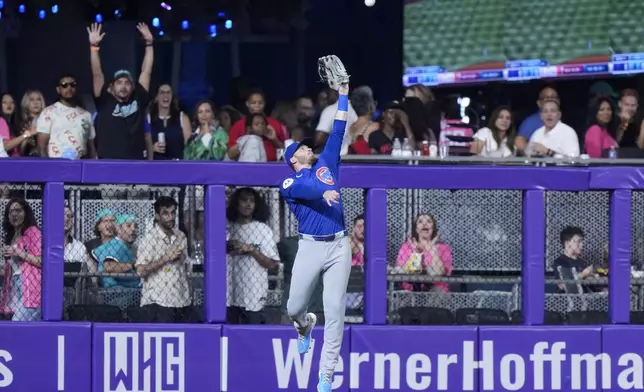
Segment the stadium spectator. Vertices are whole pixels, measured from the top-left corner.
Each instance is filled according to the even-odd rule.
[[[487,157],[509,157],[515,155],[516,151],[515,142],[515,129],[510,108],[504,106],[500,106],[495,109],[491,115],[487,126],[478,130],[473,136],[474,140],[470,148],[470,152],[476,155]]]
[[[154,224],[141,240],[136,261],[136,272],[143,282],[142,288],[141,307],[145,308],[150,322],[171,323],[182,321],[187,310],[191,303],[189,283],[187,275],[187,239],[184,233],[175,227],[178,204],[172,197],[163,196],[158,198],[154,204],[155,218]]]
[[[541,116],[541,109],[544,102],[549,101],[554,101],[559,102],[559,95],[553,86],[547,85],[540,89],[537,102],[536,102],[539,109],[537,112],[529,116],[521,123],[516,140],[516,144],[518,151],[522,152],[525,151],[532,136],[537,130],[544,126],[544,123]]]
[[[358,117],[348,130],[349,137],[348,144],[348,154],[367,155],[371,154],[371,150],[368,141],[371,133],[379,129],[379,123],[372,120],[376,110],[376,105],[371,88],[367,86],[362,86],[355,89],[351,95],[351,103]]]
[[[287,136],[289,131],[298,125],[298,121],[296,109],[296,105],[295,101],[290,100],[286,101],[281,101],[277,102],[270,115],[270,116],[276,120],[281,124],[282,128],[282,132]]]
[[[606,155],[604,151],[619,147],[615,140],[618,124],[618,118],[614,115],[615,109],[613,101],[608,97],[604,96],[600,96],[591,101],[588,111],[587,129],[585,135],[584,142],[585,152],[592,158],[600,158]]]
[[[277,161],[277,149],[283,149],[285,140],[287,139],[287,135],[282,125],[275,119],[271,117],[267,117],[268,122],[267,133],[263,138],[267,159],[270,162]],[[240,155],[240,150],[237,144],[238,139],[246,133],[245,117],[235,123],[230,130],[228,144],[228,154],[229,158],[236,161]],[[252,90],[247,97],[246,106],[249,114],[259,113],[264,114],[265,106],[265,98],[264,93],[259,90]]]
[[[328,106],[321,112],[319,121],[316,128],[315,141],[315,145],[319,148],[324,146],[332,130],[333,125],[338,107],[337,97],[334,102]],[[351,126],[357,121],[358,117],[353,107],[351,102],[349,102],[347,122],[346,125],[346,129],[341,150],[341,155],[347,155],[350,142],[350,134]],[[328,92],[330,98],[334,93]],[[336,97],[338,91],[334,91]]]
[[[5,208],[2,226],[4,234],[3,248],[4,268],[4,278],[0,303],[0,312],[7,315],[12,314],[12,321],[35,321],[40,320],[42,268],[42,235],[31,207],[23,198],[13,198],[8,201]]]
[[[409,139],[410,146],[414,146],[415,142],[408,118],[401,105],[398,101],[394,101],[386,105],[379,121],[379,129],[372,132],[369,136],[368,144],[371,149],[372,154],[391,154],[393,144],[395,139],[400,139],[401,144],[404,138]]]
[[[407,241],[402,245],[398,253],[397,260],[397,264],[398,270],[410,274],[425,274],[429,276],[451,276],[453,265],[451,246],[439,240],[438,229],[435,218],[431,215],[427,214],[422,214],[417,216],[413,223],[411,235]],[[411,291],[437,291],[448,292],[448,285],[445,283],[403,283],[401,288]]]
[[[319,91],[316,97],[315,108],[318,115],[327,107],[337,102],[337,93],[334,94],[335,90],[333,90],[327,87],[325,87]]]
[[[214,104],[209,101],[201,101],[196,104],[193,123],[194,132],[187,141],[183,156],[187,160],[208,160],[221,161],[226,158],[226,152],[228,141],[228,135],[224,129],[220,126],[215,118]]]
[[[264,200],[257,191],[251,188],[238,188],[230,197],[227,209],[228,229],[228,282],[229,288],[227,322],[231,324],[259,324],[264,322],[263,310],[265,306],[268,293],[268,275],[267,270],[275,268],[279,262],[279,257],[273,231],[266,223],[268,219],[268,210]]]
[[[217,111],[217,119],[219,123],[226,132],[229,132],[233,124],[240,120],[242,116],[240,112],[230,105],[226,105],[222,107]]]
[[[440,136],[442,115],[440,105],[436,104],[436,99],[432,90],[428,87],[421,84],[416,84],[408,87],[405,91],[404,102],[411,100],[413,103],[414,98],[420,100],[424,106],[423,119],[430,132],[428,140],[438,140],[439,136]],[[415,125],[412,122],[412,127]]]
[[[260,113],[253,113],[245,117],[246,127],[246,134],[238,138],[237,144],[240,152],[240,155],[238,159],[239,162],[267,162],[266,153],[263,143],[262,137],[269,132],[266,116]]]
[[[192,135],[191,125],[189,116],[180,110],[178,99],[174,93],[171,86],[167,84],[163,84],[158,87],[155,98],[150,104],[146,119],[146,132],[150,132],[153,144],[154,156],[154,160],[176,160],[183,159],[185,143]],[[159,140],[159,134],[163,134],[163,141]]]
[[[15,100],[12,94],[6,92],[1,95],[1,101],[0,112],[1,116],[7,123],[9,127],[11,137],[20,136],[21,132],[20,123],[20,115],[16,107]]]
[[[535,131],[532,135],[526,151],[526,155],[533,156],[544,157],[548,156],[557,157],[575,157],[579,156],[579,144],[576,132],[570,127],[562,122],[559,101],[553,100],[541,102],[541,117],[544,125]]]
[[[596,273],[592,264],[587,266],[587,264],[581,257],[583,247],[584,233],[579,227],[567,226],[560,232],[560,241],[563,248],[563,253],[554,261],[552,266],[556,279],[564,280],[565,278],[562,274],[562,269],[570,269],[575,271],[579,280],[584,280],[594,278],[598,276]],[[566,293],[565,284],[559,282],[558,287],[561,293]],[[584,285],[583,292],[593,292],[590,286]]]
[[[118,216],[115,223],[116,229],[116,236],[108,242],[96,248],[93,252],[93,258],[98,261],[98,270],[99,274],[117,274],[121,275],[117,277],[107,276],[103,276],[102,281],[103,287],[110,288],[116,288],[115,292],[116,296],[105,300],[108,304],[124,308],[133,303],[134,299],[135,293],[131,291],[126,291],[120,292],[117,288],[136,288],[140,287],[140,279],[136,278],[134,265],[136,260],[134,253],[134,244],[136,240],[137,228],[136,218],[134,215],[127,214]]]
[[[403,109],[409,119],[410,126],[412,130],[416,144],[415,149],[419,150],[423,150],[423,141],[432,142],[436,142],[435,136],[428,122],[427,106],[418,98],[414,97],[405,97],[402,103]]]
[[[65,221],[64,225],[65,235],[64,260],[65,263],[80,263],[81,267],[79,272],[88,273],[92,275],[98,275],[97,264],[92,258],[85,244],[72,236],[74,214],[72,210],[69,206],[65,206]],[[96,276],[90,278],[95,286],[98,281]]]
[[[352,266],[359,266],[364,265],[364,223],[364,215],[360,214],[354,219],[352,231],[351,235],[349,237],[352,253]]]
[[[87,264],[88,262],[88,254],[86,246],[81,242],[72,236],[73,223],[74,219],[74,214],[70,206],[65,206],[64,211],[65,216],[64,227],[65,239],[64,256],[64,260],[67,264],[73,262]]]
[[[295,128],[291,130],[290,134],[290,138],[285,141],[285,148],[288,148],[289,145],[294,142],[299,142],[310,136],[311,132],[312,133],[310,129],[300,126],[296,126]]]
[[[10,128],[4,119],[0,119],[0,139],[2,143],[4,151],[10,156],[15,157],[23,155],[29,145],[29,140],[33,139],[36,134],[35,130],[27,129],[23,130],[21,136],[13,136]]]
[[[313,120],[315,116],[315,109],[313,101],[309,96],[303,95],[296,100],[295,108],[297,119],[297,125],[305,127],[309,129],[313,129]]]
[[[45,108],[37,120],[36,126],[39,155],[43,157],[74,159],[95,158],[95,147],[94,143],[95,131],[90,113],[78,105],[76,91],[76,78],[70,75],[64,75],[58,79],[56,90],[59,98],[57,102]]]
[[[100,246],[114,239],[116,232],[115,226],[116,214],[114,211],[107,209],[103,209],[97,214],[94,229],[93,231],[95,238],[85,243],[88,253],[93,257],[94,250]],[[98,259],[94,261],[98,264]]]
[[[139,160],[145,157],[150,160],[154,158],[151,135],[144,132],[145,112],[150,100],[149,96],[150,80],[154,61],[153,36],[146,24],[141,23],[136,26],[145,41],[145,53],[138,82],[135,84],[131,73],[126,70],[119,70],[115,72],[112,79],[106,83],[101,64],[99,53],[101,43],[105,35],[102,31],[100,24],[93,23],[87,30],[90,44],[90,60],[93,79],[93,93],[96,101],[97,111],[96,125],[97,137],[97,154],[99,158],[110,159],[126,159]]]
[[[45,107],[45,101],[41,92],[37,90],[28,90],[23,96],[21,103],[20,118],[21,116],[20,128],[23,132],[22,135],[25,136],[25,131],[28,131],[31,136],[26,138],[19,151],[21,156],[31,156],[35,157],[39,156],[39,152],[37,146],[35,138],[36,132],[37,120]]]
[[[639,95],[637,91],[632,89],[625,89],[622,93],[618,103],[620,123],[617,130],[617,141],[621,149],[628,148],[635,148],[644,149],[644,121],[638,111],[639,105]]]

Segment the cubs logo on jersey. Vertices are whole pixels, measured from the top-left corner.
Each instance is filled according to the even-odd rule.
[[[334,185],[334,180],[330,171],[327,167],[322,167],[316,170],[316,176],[319,180],[325,184],[330,185]]]

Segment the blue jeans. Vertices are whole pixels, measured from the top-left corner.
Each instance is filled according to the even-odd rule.
[[[10,294],[15,290],[15,293],[17,300],[15,304],[14,313],[12,317],[12,321],[41,321],[41,308],[29,308],[24,306],[23,289],[22,275],[13,275],[13,287]]]

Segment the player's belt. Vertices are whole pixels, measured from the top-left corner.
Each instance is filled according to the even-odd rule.
[[[348,233],[345,229],[344,231],[338,232],[334,234],[326,235],[311,235],[299,233],[299,239],[303,239],[321,242],[331,242],[342,238],[347,236]]]

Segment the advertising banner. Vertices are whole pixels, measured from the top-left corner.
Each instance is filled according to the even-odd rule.
[[[598,370],[604,375],[610,374],[610,377],[604,376],[602,380],[602,387],[604,392],[623,391],[644,390],[644,362],[643,358],[644,354],[644,326],[602,326],[602,340],[604,353],[599,360]]]
[[[557,327],[534,327],[523,326],[514,328],[502,327],[479,327],[479,360],[468,366],[463,372],[477,371],[479,375],[480,391],[585,391],[602,390],[602,378],[607,374],[602,372],[598,360],[602,351],[601,326]]]
[[[83,392],[90,390],[91,362],[91,325],[87,323],[71,323],[59,324],[39,322],[22,323],[2,322],[0,326],[0,389],[8,392],[47,391]]]
[[[478,390],[476,372],[463,373],[463,368],[477,360],[477,327],[456,327],[386,326],[356,326],[351,329],[351,338],[350,389],[362,391],[387,390],[412,391],[469,391]]]
[[[319,360],[323,342],[323,329],[317,326],[313,333],[312,349],[306,355],[299,355],[297,347],[297,335],[293,327],[260,325],[262,326],[224,326],[222,344],[222,392],[240,392],[260,390],[273,391],[315,391],[318,381]],[[345,327],[343,342],[339,361],[336,368],[333,386],[333,391],[349,391],[348,386],[350,336],[349,327]]]
[[[221,327],[211,325],[169,324],[94,324],[93,333],[93,374],[92,383],[94,392],[175,392],[198,391],[218,391],[220,384],[220,351]]]

